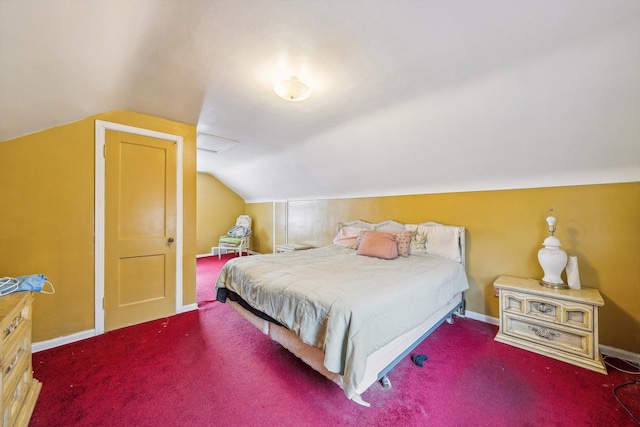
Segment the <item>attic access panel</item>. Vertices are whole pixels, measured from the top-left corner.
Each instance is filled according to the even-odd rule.
[[[214,135],[201,132],[197,132],[197,136],[196,140],[197,144],[197,149],[202,150],[208,151],[216,153],[220,153],[225,150],[239,143],[239,141],[221,137]]]

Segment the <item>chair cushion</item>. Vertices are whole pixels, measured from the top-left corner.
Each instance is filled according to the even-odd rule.
[[[242,241],[242,239],[233,237],[222,236],[219,240],[220,243],[232,244],[236,245],[240,245]]]

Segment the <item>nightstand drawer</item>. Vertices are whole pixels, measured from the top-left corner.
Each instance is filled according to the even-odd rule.
[[[556,322],[561,322],[561,306],[554,301],[522,293],[506,291],[502,293],[502,306],[505,312],[535,317],[543,319],[547,321]]]
[[[561,325],[537,321],[528,318],[505,313],[502,326],[502,333],[516,338],[525,339],[533,343],[541,345],[564,352],[586,357],[592,359],[594,356],[593,349],[592,334],[574,329],[561,326]]]
[[[562,307],[556,304],[551,301],[540,298],[526,298],[526,314],[532,316],[541,318],[550,321],[557,322],[561,321],[561,317]]]
[[[570,326],[583,329],[592,332],[594,323],[593,318],[593,308],[592,306],[576,304],[575,305],[566,303],[563,307],[562,318],[562,323]]]
[[[505,313],[511,313],[525,316],[531,318],[564,325],[582,329],[586,331],[592,331],[593,327],[593,307],[589,305],[572,302],[559,301],[544,297],[521,292],[505,291],[501,293],[502,302],[502,306]]]

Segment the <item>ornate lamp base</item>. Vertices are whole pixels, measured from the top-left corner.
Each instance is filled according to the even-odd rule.
[[[543,243],[544,247],[538,251],[538,260],[544,272],[544,276],[540,282],[543,286],[554,289],[566,289],[568,287],[560,277],[562,272],[565,268],[568,258],[566,252],[559,248],[561,245],[559,240],[553,236],[548,236]]]
[[[541,279],[540,284],[543,286],[554,289],[568,289],[569,287],[567,284],[563,283],[555,283],[547,282]]]

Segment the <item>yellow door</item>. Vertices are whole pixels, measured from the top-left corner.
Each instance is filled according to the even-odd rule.
[[[105,159],[105,216],[105,287],[104,291],[105,327],[107,331],[175,314],[176,294],[175,274],[176,268],[175,238],[176,222],[176,146],[174,142],[150,137],[108,130],[106,134]]]

